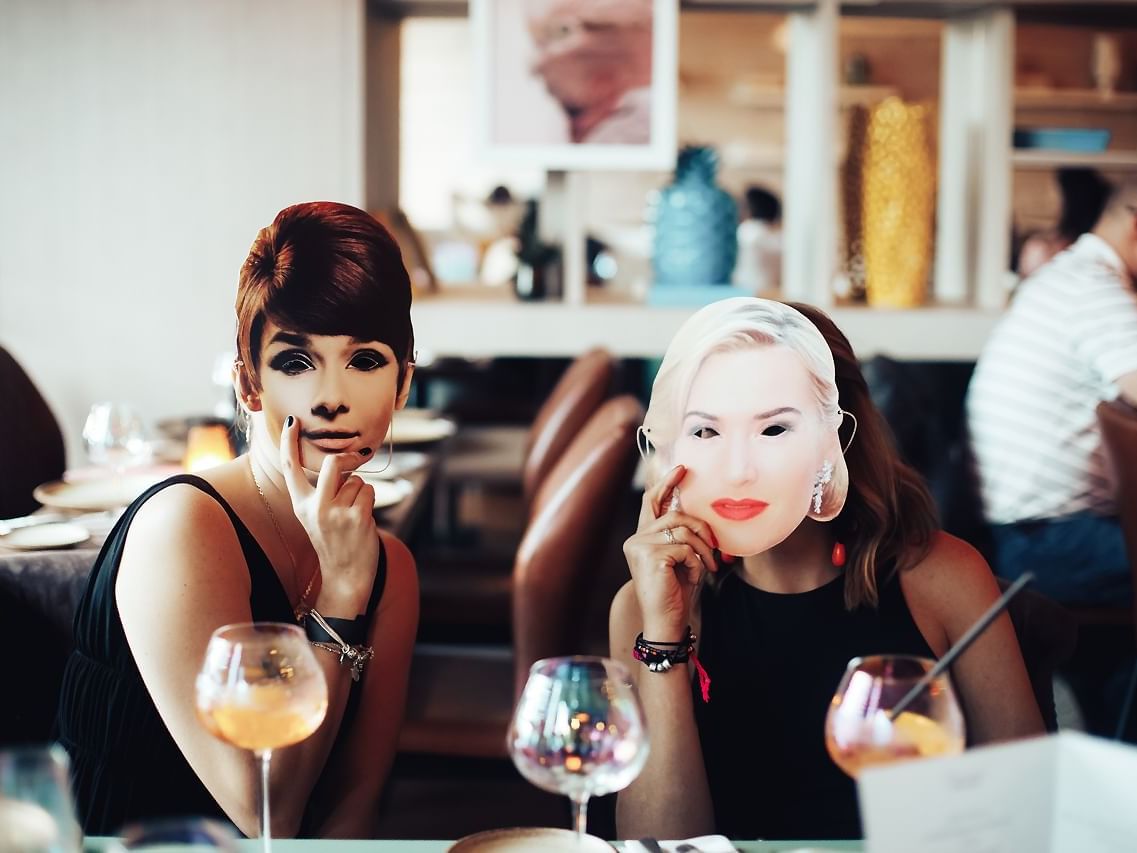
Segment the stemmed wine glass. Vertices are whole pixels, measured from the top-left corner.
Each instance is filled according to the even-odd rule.
[[[269,769],[273,750],[300,742],[315,732],[324,720],[328,703],[328,691],[325,676],[314,656],[304,633],[295,625],[263,622],[226,625],[213,632],[207,647],[203,663],[196,680],[196,705],[199,718],[213,735],[240,748],[252,750],[261,761],[261,833],[264,853],[270,853]]]
[[[854,778],[867,766],[963,752],[965,743],[964,719],[947,674],[937,677],[903,710],[893,718],[892,709],[934,665],[933,661],[921,657],[898,655],[879,655],[851,659],[832,701],[825,721],[825,740],[830,757],[845,773]]]
[[[546,791],[567,795],[572,802],[574,827],[579,840],[586,832],[588,798],[622,790],[639,775],[647,759],[649,746],[642,706],[628,670],[621,664],[604,657],[555,657],[537,661],[532,666],[510,726],[508,746],[514,764],[527,780]]]
[[[109,467],[120,477],[127,467],[145,460],[149,452],[145,427],[141,418],[131,406],[122,403],[100,402],[91,406],[83,428],[82,435],[86,444],[90,460],[95,465]]]

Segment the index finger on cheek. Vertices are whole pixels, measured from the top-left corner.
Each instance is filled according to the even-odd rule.
[[[301,493],[306,482],[302,472],[299,447],[299,424],[298,419],[291,415],[286,418],[282,428],[279,451],[282,472],[287,487],[292,493],[297,494]]]

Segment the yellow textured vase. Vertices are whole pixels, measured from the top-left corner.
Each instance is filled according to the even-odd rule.
[[[890,97],[871,109],[865,136],[861,182],[861,238],[867,299],[871,306],[900,308],[921,305],[926,298],[933,253],[936,177],[932,131],[932,109],[925,105],[908,104],[895,97]]]

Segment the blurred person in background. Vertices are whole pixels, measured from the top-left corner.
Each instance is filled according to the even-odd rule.
[[[603,144],[648,144],[651,134],[651,101],[653,17],[653,0],[527,0],[528,27],[537,50],[531,68],[542,77],[549,92],[561,105],[569,121],[571,142]]]
[[[745,288],[756,295],[765,292],[776,291],[780,288],[782,255],[781,204],[776,195],[762,187],[750,186],[745,193],[747,216],[737,227],[738,254],[731,283]]]
[[[1093,229],[1024,282],[981,353],[967,393],[967,420],[986,520],[992,525],[995,570],[1010,580],[1029,570],[1036,574],[1038,589],[1060,601],[1083,604],[1130,604],[1133,595],[1130,570],[1114,497],[1114,476],[1109,467],[1095,410],[1099,402],[1119,398],[1137,404],[1137,190],[1137,180],[1117,187]]]
[[[1029,234],[1020,249],[1015,270],[1021,278],[1027,278],[1056,255],[1094,227],[1102,213],[1111,189],[1110,185],[1097,171],[1087,168],[1065,168],[1058,170],[1056,177],[1061,196],[1061,208],[1059,221],[1055,229]]]

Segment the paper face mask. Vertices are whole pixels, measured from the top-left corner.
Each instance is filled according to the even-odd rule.
[[[679,489],[681,510],[709,524],[723,552],[744,557],[763,552],[783,541],[796,529],[809,512],[818,475],[834,440],[823,428],[810,375],[795,352],[779,344],[713,354],[706,359],[694,377],[669,462],[687,469]]]

